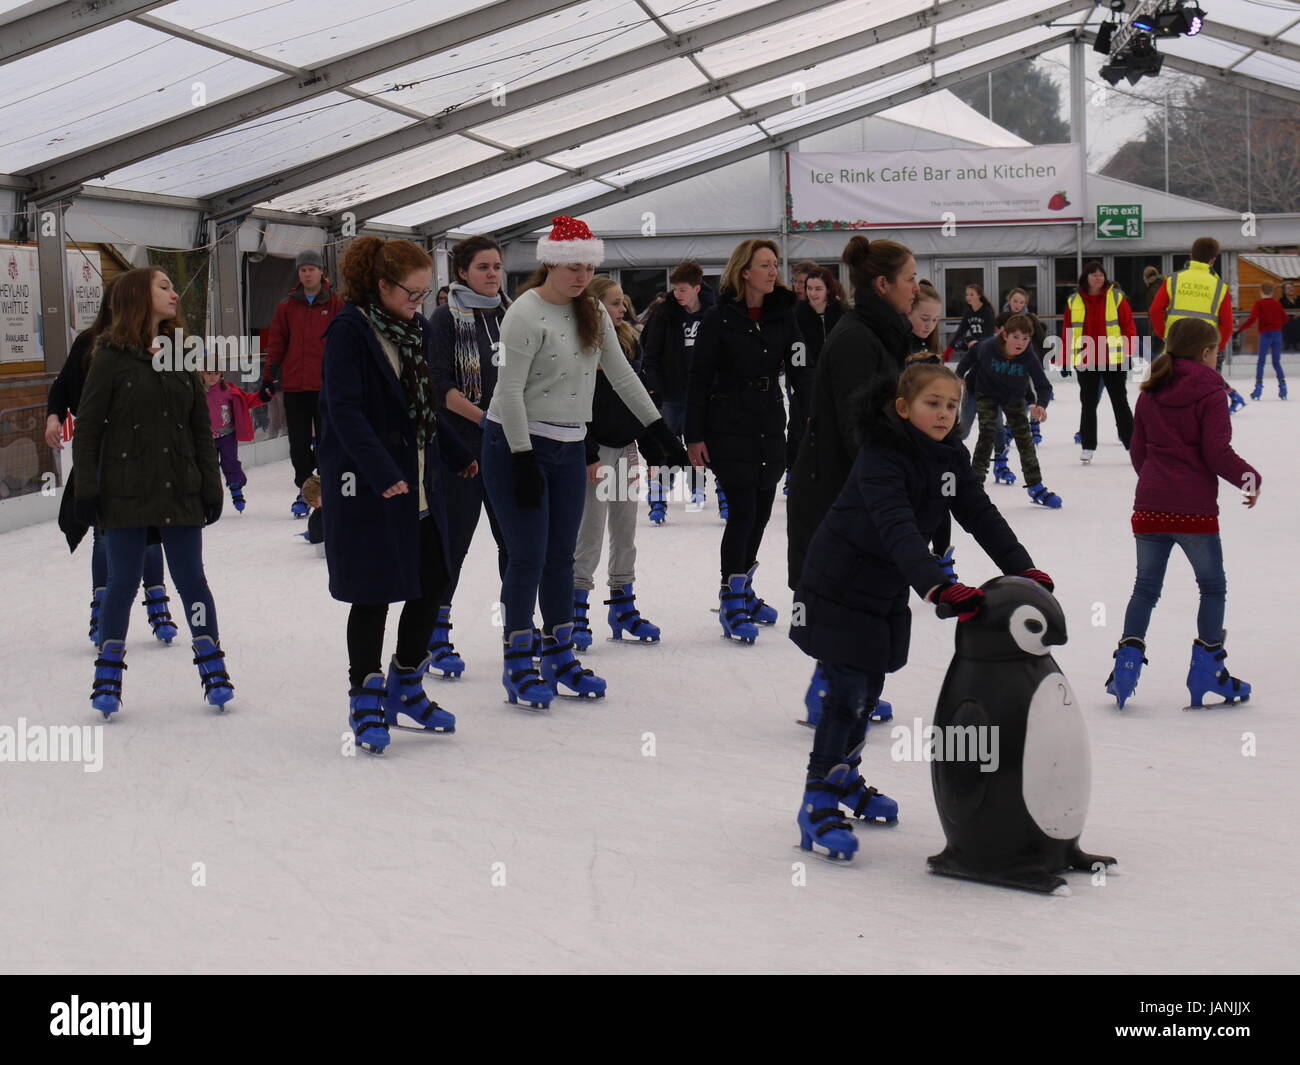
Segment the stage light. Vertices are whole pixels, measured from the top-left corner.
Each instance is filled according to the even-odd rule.
[[[1114,22],[1108,22],[1101,25],[1098,29],[1097,36],[1093,46],[1095,51],[1104,55],[1109,55],[1112,39],[1117,28],[1118,24]]]

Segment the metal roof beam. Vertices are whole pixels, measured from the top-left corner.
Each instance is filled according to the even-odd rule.
[[[1211,18],[1205,22],[1200,35],[1214,38],[1249,48],[1253,51],[1261,51],[1300,63],[1300,46],[1280,39],[1220,23]]]
[[[171,0],[80,0],[80,2],[64,2],[15,19],[0,19],[0,65],[31,55],[165,4]]]
[[[1014,63],[1035,57],[1073,39],[1077,30],[1067,32],[996,58],[949,73],[855,109],[786,130],[767,141],[745,146],[680,169],[630,184],[623,190],[605,194],[569,205],[564,210],[575,213],[587,212],[693,178],[761,153],[784,148],[800,140],[847,124]],[[497,234],[498,240],[507,241],[521,238],[549,222],[551,212],[522,221]]]
[[[274,112],[436,54],[461,47],[510,26],[536,19],[573,5],[579,0],[500,0],[490,6],[346,55],[307,72],[307,77],[286,76],[199,109],[64,156],[27,171],[41,195],[99,177],[170,150]]]
[[[580,180],[611,178],[617,170],[664,155],[681,147],[762,122],[795,109],[787,96],[632,150],[586,164],[574,174],[559,175],[477,205],[421,223],[417,227],[422,233],[435,234],[454,229],[461,224],[563,189],[576,178]],[[1005,37],[1005,26],[996,26],[945,42],[872,69],[872,78],[864,81],[861,75],[850,76],[807,91],[804,107],[852,90],[862,89],[918,67],[939,61]],[[1072,0],[1034,17],[1046,22],[1078,8],[1080,4]],[[354,209],[359,217],[375,217],[400,205],[399,193],[370,203],[396,201],[391,207],[366,213],[363,206]],[[1092,8],[1092,0],[1083,0],[1087,7]]]
[[[671,59],[682,58],[737,37],[756,32],[807,13],[825,9],[825,0],[777,0],[695,28],[671,39],[616,55],[573,72],[509,90],[509,100],[513,108],[526,109],[650,68]],[[500,119],[500,108],[485,100],[445,113],[262,179],[218,192],[211,197],[219,213],[236,212],[294,190],[301,189],[413,149],[427,146],[430,141]],[[907,23],[909,31],[928,26],[932,21],[961,16],[996,4],[1002,0],[948,0],[885,26]],[[730,86],[730,79],[700,87],[694,102],[717,98]],[[828,56],[842,54],[834,50],[839,41],[822,46]],[[864,38],[857,47],[866,47],[874,41]],[[884,32],[884,26],[861,36]]]
[[[720,90],[717,82],[683,91],[663,99],[518,148],[438,177],[346,208],[358,217],[374,217],[534,161],[549,162],[545,157],[719,97]],[[803,70],[917,30],[916,17],[906,17],[853,36],[790,55],[777,62],[733,74],[723,84],[728,94]],[[869,83],[859,75],[804,93],[808,103],[873,82],[908,69],[1006,36],[1006,28],[998,25],[872,69]],[[790,108],[784,97],[752,109],[736,108],[738,113],[681,136],[681,141],[700,140],[735,127],[759,122]],[[1093,11],[1093,0],[1068,0],[1025,19],[1021,28],[1044,24],[1083,10]],[[643,149],[615,157],[620,166],[639,161],[676,148],[676,140],[660,141],[647,155]],[[474,214],[435,219],[419,227],[426,233],[452,227],[460,221],[485,215],[480,211]],[[611,170],[610,165],[590,162],[573,173],[582,180]],[[942,10],[928,12],[936,23],[955,16]]]

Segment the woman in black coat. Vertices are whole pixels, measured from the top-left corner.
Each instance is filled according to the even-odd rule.
[[[690,370],[685,433],[692,466],[711,466],[730,507],[721,545],[720,619],[725,635],[753,643],[759,624],[774,624],[778,614],[752,592],[758,552],[785,464],[785,413],[779,382],[780,371],[790,369],[804,348],[794,314],[795,295],[778,282],[778,247],[770,240],[750,239],[736,247],[722,275],[719,302],[705,314],[700,326]]]
[[[224,499],[203,384],[182,358],[183,322],[176,316],[180,297],[163,271],[145,266],[120,275],[110,294],[111,324],[98,338],[78,403],[79,416],[73,443],[75,469],[75,517],[80,524],[99,528],[105,541],[108,575],[100,616],[100,655],[97,659],[92,705],[107,717],[120,710],[125,649],[131,602],[140,585],[148,543],[161,540],[184,610],[207,703],[220,708],[234,696],[220,644],[215,607],[202,564],[202,529],[219,518]]]
[[[855,236],[847,243],[841,259],[849,266],[855,302],[834,328],[823,347],[813,385],[809,420],[791,481],[787,511],[789,587],[797,587],[809,541],[839,493],[858,451],[856,405],[864,391],[879,380],[896,381],[910,350],[911,325],[907,318],[918,291],[915,258],[906,246],[890,240],[869,241],[865,236]]]
[[[85,378],[92,358],[96,338],[107,330],[112,320],[110,298],[117,276],[105,283],[100,309],[92,325],[75,338],[64,364],[48,391],[45,442],[53,450],[64,450],[63,425],[68,415],[76,417]],[[159,542],[146,546],[143,571],[147,616],[154,634],[160,641],[169,644],[178,632],[169,611],[165,585],[162,547]],[[89,638],[97,647],[99,643],[99,614],[108,579],[107,545],[98,528],[93,528],[92,569],[92,594]],[[75,551],[89,529],[75,517],[75,468],[66,477],[57,520],[71,551]]]
[[[803,624],[791,626],[790,638],[825,671],[827,691],[812,750],[798,821],[805,850],[815,843],[848,858],[857,848],[850,827],[837,814],[840,804],[869,819],[896,819],[897,804],[867,786],[857,770],[869,715],[883,687],[886,674],[901,669],[907,663],[910,634],[909,588],[927,601],[952,607],[960,622],[976,615],[983,593],[953,580],[930,551],[930,542],[950,513],[977,541],[1003,573],[1022,575],[1052,588],[1050,577],[1033,568],[1032,560],[985,493],[956,430],[961,389],[957,377],[943,365],[910,366],[894,386],[882,379],[857,405],[857,422],[863,443],[841,493],[812,540],[795,598],[804,608]]]
[[[453,732],[456,719],[427,698],[421,683],[432,659],[427,650],[450,570],[443,480],[448,467],[466,477],[478,474],[473,456],[436,420],[437,399],[429,367],[433,340],[427,321],[416,312],[432,284],[432,260],[422,248],[409,241],[362,237],[351,242],[341,267],[348,303],[327,328],[320,402],[321,434],[317,450],[331,596],[351,604],[347,635],[351,689],[349,723],[360,745],[377,753],[389,743],[388,729],[400,712],[428,731]],[[385,680],[380,661],[389,603],[403,602],[396,651]]]
[[[805,298],[797,303],[795,313],[805,347],[801,366],[793,367],[787,372],[790,405],[786,455],[787,463],[786,485],[787,491],[811,405],[811,392],[817,366],[827,338],[846,310],[842,289],[837,278],[825,267],[818,266],[805,275],[804,286]]]

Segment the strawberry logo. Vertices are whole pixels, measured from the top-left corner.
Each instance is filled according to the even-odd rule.
[[[1070,205],[1070,204],[1063,191],[1057,191],[1051,198],[1048,203],[1048,209],[1055,211],[1059,211]]]

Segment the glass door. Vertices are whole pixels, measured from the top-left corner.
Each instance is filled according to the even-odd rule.
[[[942,327],[941,343],[946,347],[959,325],[962,317],[970,307],[965,298],[967,285],[978,284],[987,294],[986,275],[986,263],[982,261],[948,262],[939,261],[937,267],[939,291],[944,300],[944,320]]]
[[[993,264],[993,276],[996,282],[995,291],[987,293],[987,297],[994,308],[995,316],[1006,306],[1009,292],[1016,287],[1026,291],[1028,298],[1028,309],[1035,314],[1051,313],[1049,309],[1044,308],[1039,300],[1040,288],[1039,261],[1034,259],[1024,260],[996,260]]]

